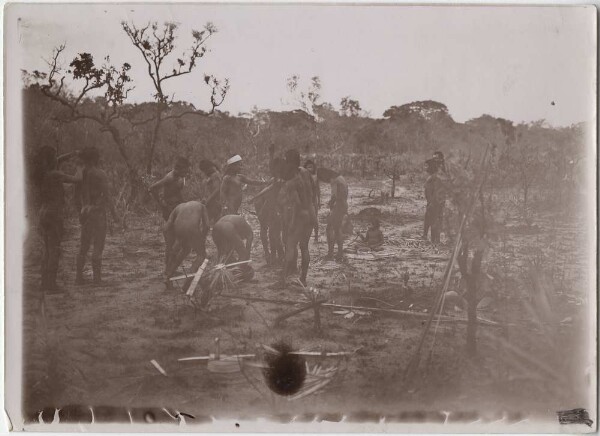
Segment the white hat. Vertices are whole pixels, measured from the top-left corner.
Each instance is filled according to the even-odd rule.
[[[240,155],[236,155],[227,160],[227,165],[230,165],[237,162],[241,161],[242,159]]]

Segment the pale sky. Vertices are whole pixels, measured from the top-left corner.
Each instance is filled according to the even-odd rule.
[[[66,42],[65,67],[77,52],[90,52],[99,60],[109,53],[114,63],[130,62],[136,87],[129,101],[150,100],[153,91],[141,55],[131,44],[120,26],[122,19],[142,25],[150,20],[179,22],[180,51],[191,43],[191,30],[211,20],[219,30],[209,42],[210,51],[192,74],[170,80],[166,87],[176,100],[186,100],[201,108],[208,108],[207,89],[202,82],[203,72],[230,79],[231,89],[221,109],[235,113],[248,111],[255,105],[260,109],[289,110],[296,108],[287,91],[286,78],[296,73],[302,78],[302,86],[307,87],[309,78],[318,74],[323,84],[322,99],[338,107],[341,98],[348,95],[358,100],[373,117],[380,117],[388,107],[418,100],[435,100],[446,104],[455,121],[462,122],[486,113],[519,122],[545,119],[556,127],[593,119],[595,99],[595,9],[590,7],[482,7],[260,5],[93,5],[11,5],[6,11],[6,21],[21,18],[17,46],[7,50],[20,50],[21,69],[44,69],[43,57],[48,57],[55,46]]]

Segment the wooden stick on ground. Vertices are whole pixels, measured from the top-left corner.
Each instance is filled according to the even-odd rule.
[[[294,310],[290,312],[280,315],[276,318],[274,322],[274,326],[278,326],[281,322],[293,316],[308,310],[314,307],[316,307],[326,302],[326,299],[320,299],[310,303],[300,308]]]
[[[387,309],[371,307],[346,305],[327,303],[322,303],[321,306],[326,307],[363,310],[387,314],[403,316],[408,316],[424,318],[431,316],[431,314],[419,312],[414,312],[395,309]],[[241,296],[230,294],[221,294],[218,296],[227,298],[269,303],[273,304],[292,305],[307,304],[307,301],[280,300],[278,299],[269,299],[258,297]],[[441,315],[437,315],[435,319],[439,318],[442,321],[462,323],[467,323],[467,319],[458,318],[450,316]],[[497,322],[478,318],[480,325],[495,326],[499,326],[503,325]]]

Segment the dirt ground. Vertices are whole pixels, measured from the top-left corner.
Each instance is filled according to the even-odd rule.
[[[28,411],[32,413],[45,407],[78,404],[94,406],[167,407],[199,416],[265,416],[307,413],[368,413],[395,414],[401,411],[445,410],[462,412],[534,414],[556,420],[556,411],[580,407],[590,375],[581,370],[582,343],[587,334],[585,316],[589,283],[585,282],[586,261],[580,247],[586,237],[582,222],[566,213],[537,216],[533,226],[525,226],[508,216],[501,239],[494,242],[486,263],[488,278],[481,290],[487,298],[478,315],[502,325],[478,327],[478,357],[465,357],[465,324],[441,321],[427,338],[418,371],[408,379],[402,377],[418,343],[426,318],[359,311],[351,315],[334,313],[334,308],[321,309],[322,331],[315,332],[312,310],[290,318],[277,328],[270,327],[274,318],[294,307],[216,297],[207,311],[194,310],[180,290],[166,291],[162,277],[164,253],[160,216],[129,217],[127,231],[116,231],[108,237],[103,261],[105,285],[74,286],[74,275],[79,229],[74,217],[69,221],[64,241],[59,280],[66,293],[46,297],[45,320],[39,315],[39,244],[33,228],[27,246],[25,277],[25,361]],[[366,230],[366,207],[378,208],[387,249],[397,255],[379,260],[348,259],[341,264],[319,260],[326,254],[325,229],[326,208],[320,208],[320,243],[310,242],[311,262],[308,278],[309,286],[316,287],[329,302],[428,313],[441,281],[451,246],[443,244],[437,247],[419,240],[425,203],[420,185],[398,186],[395,198],[383,205],[368,194],[387,188],[384,182],[350,180],[350,214],[355,230]],[[222,354],[255,353],[259,344],[271,344],[283,338],[300,350],[357,351],[349,357],[324,359],[340,367],[339,376],[320,392],[292,402],[267,391],[260,370],[229,374],[211,373],[203,362],[180,362],[176,359],[213,353],[217,336]],[[252,254],[255,278],[230,292],[238,295],[299,301],[304,297],[297,289],[275,290],[267,287],[278,279],[279,270],[265,265],[257,221],[246,206],[245,215],[256,231]],[[531,318],[532,271],[536,269],[552,287],[554,324],[550,335]],[[162,376],[149,362],[155,359],[169,376]],[[210,265],[214,265],[215,248],[209,236]],[[466,312],[450,308],[449,315],[465,318]],[[456,273],[450,289],[458,290],[460,282]],[[323,199],[329,199],[328,186],[321,186]],[[506,355],[521,355],[521,359],[506,359]]]

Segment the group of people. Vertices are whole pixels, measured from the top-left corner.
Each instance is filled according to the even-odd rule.
[[[343,257],[343,224],[348,212],[348,185],[342,175],[328,168],[318,168],[313,160],[307,160],[302,164],[299,152],[294,148],[277,157],[271,145],[269,164],[269,180],[255,180],[243,174],[242,157],[236,154],[227,160],[223,170],[209,160],[200,160],[199,167],[204,176],[204,194],[200,200],[184,201],[184,190],[191,166],[189,159],[178,157],[175,161],[172,170],[161,179],[149,187],[149,192],[159,205],[165,222],[164,231],[166,246],[165,272],[167,283],[188,254],[193,250],[198,254],[194,265],[199,266],[206,256],[205,244],[210,228],[220,262],[249,260],[254,235],[252,229],[240,212],[245,184],[264,188],[250,200],[260,224],[260,236],[267,265],[279,264],[283,267],[280,284],[284,284],[289,274],[297,270],[298,248],[301,254],[300,280],[305,284],[310,258],[308,248],[311,235],[318,241],[319,229],[317,216],[321,203],[319,182],[328,183],[331,187],[326,232],[328,250],[326,259],[341,261]],[[34,172],[40,200],[39,224],[44,243],[41,286],[49,293],[60,292],[56,282],[63,229],[65,199],[64,184],[76,184],[76,200],[81,228],[81,235],[76,264],[76,284],[85,284],[83,272],[89,251],[93,247],[91,263],[94,283],[100,283],[102,279],[102,257],[107,229],[107,216],[109,212],[117,223],[117,216],[110,193],[107,175],[99,166],[99,151],[94,147],[87,147],[80,151],[59,156],[54,147],[45,146],[40,149]],[[429,175],[425,184],[426,207],[423,237],[427,238],[430,231],[432,243],[439,243],[443,220],[445,201],[444,184],[439,174],[447,172],[442,152],[435,152],[433,158],[426,161],[426,170]],[[383,243],[383,235],[375,218],[365,235],[359,235],[363,243],[370,249],[379,249]],[[59,170],[59,163],[74,157],[79,159],[77,172],[73,176]]]
[[[254,180],[243,174],[242,158],[237,154],[227,160],[222,172],[217,165],[207,160],[202,160],[199,166],[205,177],[205,192],[203,198],[199,200],[184,202],[182,192],[190,167],[189,161],[183,158],[176,159],[173,169],[162,179],[150,186],[149,190],[161,207],[165,221],[164,231],[166,244],[165,275],[169,286],[169,279],[193,248],[197,256],[191,268],[197,268],[206,256],[205,241],[212,226],[212,238],[216,246],[220,263],[249,260],[253,237],[252,229],[240,212],[243,196],[243,186],[248,184],[264,188],[250,200],[260,224],[260,235],[266,262],[270,265],[282,264],[282,277],[278,283],[283,286],[288,275],[297,270],[298,248],[301,255],[300,280],[305,284],[310,257],[308,249],[311,234],[318,242],[318,224],[317,215],[321,200],[319,182],[331,183],[331,197],[328,203],[330,211],[327,221],[328,258],[333,259],[336,245],[338,249],[336,259],[341,260],[343,256],[342,222],[348,211],[348,185],[342,176],[333,170],[317,167],[313,161],[307,160],[302,164],[299,152],[294,149],[287,150],[282,156],[275,156],[274,147],[270,146],[269,180]]]
[[[41,286],[48,293],[58,293],[57,277],[64,226],[65,196],[64,184],[76,185],[76,200],[79,216],[81,235],[76,265],[76,284],[84,284],[83,272],[88,254],[93,244],[92,259],[93,282],[100,283],[102,275],[102,254],[106,237],[108,212],[117,222],[117,216],[110,194],[107,175],[99,167],[99,151],[94,147],[87,147],[80,151],[59,156],[55,147],[45,145],[39,151],[34,168],[34,182],[37,189],[40,207],[39,214],[39,225],[44,244],[44,251],[42,259]],[[79,158],[78,167],[75,175],[64,173],[59,168],[59,164],[73,157]]]

